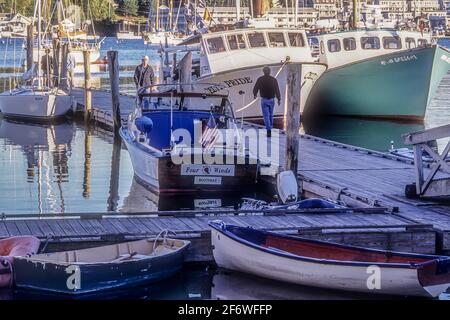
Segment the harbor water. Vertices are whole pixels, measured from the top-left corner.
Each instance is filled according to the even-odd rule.
[[[197,199],[178,197],[160,197],[150,192],[135,181],[129,155],[118,139],[102,128],[92,127],[86,128],[83,123],[73,121],[49,125],[34,125],[0,119],[0,214],[17,215],[52,213],[108,212],[112,214],[122,214],[127,212],[192,209],[204,198],[200,194]],[[130,291],[110,293],[101,298],[178,299],[226,299],[231,298],[266,299],[352,299],[377,297],[299,287],[239,274],[210,270],[203,267],[187,269],[176,277],[163,283]],[[387,152],[392,140],[395,147],[402,147],[401,134],[438,126],[450,123],[450,73],[441,82],[436,96],[429,107],[424,124],[336,117],[325,117],[310,123],[302,123],[302,132],[344,143]],[[121,92],[130,94],[134,92],[133,72],[143,55],[149,55],[152,66],[159,64],[158,47],[145,46],[141,40],[118,41],[114,38],[107,38],[102,45],[101,56],[105,56],[108,49],[118,50],[121,75]],[[10,82],[14,82],[14,70],[20,70],[25,55],[22,51],[22,40],[5,41],[0,44],[0,91],[8,90]],[[109,88],[109,76],[104,66],[96,66],[92,74],[93,85],[98,88]],[[0,292],[0,299],[43,298],[49,297],[28,292],[7,291]],[[242,195],[225,198],[218,196],[212,199],[215,206],[236,207]],[[76,84],[80,85],[84,82],[82,74],[76,73]],[[443,39],[441,44],[450,48],[450,39]],[[438,141],[441,148],[447,141]],[[444,293],[441,298],[448,299],[449,295]]]

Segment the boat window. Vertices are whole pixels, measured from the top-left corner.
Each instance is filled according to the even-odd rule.
[[[416,48],[416,42],[414,38],[410,38],[408,36],[405,40],[407,50],[408,49]]]
[[[290,46],[295,47],[304,47],[304,39],[302,34],[297,32],[296,33],[292,32],[288,33],[288,34]]]
[[[320,52],[319,51],[319,40],[317,38],[313,37],[311,38],[309,38],[309,43],[311,50],[313,58],[318,56]]]
[[[230,50],[245,49],[246,47],[243,34],[238,34],[234,35],[228,35],[227,38],[228,43]]]
[[[213,38],[207,39],[207,45],[209,53],[218,53],[226,51],[223,39],[221,38],[223,37],[217,37]]]
[[[272,47],[285,47],[286,45],[284,34],[280,32],[269,32],[268,34],[269,42],[269,46]]]
[[[338,39],[332,39],[327,41],[328,51],[331,52],[337,52],[341,51],[341,47],[340,40]]]
[[[345,51],[349,51],[356,50],[356,41],[354,37],[349,37],[351,38],[344,38],[343,41],[344,49]]]
[[[423,47],[427,46],[427,42],[428,43],[426,39],[418,39],[418,47]]]
[[[369,50],[376,49],[380,49],[380,41],[378,37],[361,37],[361,47],[364,49]]]
[[[383,37],[383,45],[384,49],[402,49],[401,40],[399,37]]]
[[[249,33],[247,34],[250,46],[250,47],[254,48],[261,47],[266,47],[266,42],[264,36],[264,34],[260,32],[256,32],[252,33]]]

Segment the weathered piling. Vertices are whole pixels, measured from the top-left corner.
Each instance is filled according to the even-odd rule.
[[[67,63],[67,57],[69,53],[69,44],[67,43],[63,43],[60,49],[61,53],[60,68],[60,79],[63,79],[62,84],[64,88],[68,88],[69,86],[68,80],[67,77],[68,72]]]
[[[291,170],[296,174],[298,171],[298,156],[300,136],[299,134],[300,126],[300,110],[301,88],[301,78],[302,68],[300,64],[288,64],[287,83],[287,102],[286,133],[285,162],[285,170]]]
[[[92,135],[92,131],[90,127],[89,122],[86,123],[86,124],[84,144],[84,163],[83,186],[83,192],[82,194],[84,198],[88,198],[90,197],[91,189],[90,187],[91,183],[90,184],[91,178],[91,153]]]
[[[83,55],[84,75],[84,88],[85,92],[84,107],[84,119],[86,123],[89,119],[91,111],[92,103],[91,81],[90,61],[90,57],[91,53],[89,49],[83,51]]]
[[[61,46],[60,39],[56,38],[52,40],[53,56],[53,61],[52,59],[53,65],[53,83],[55,86],[59,86],[61,77],[61,63],[60,63],[62,59],[61,55],[61,51],[60,44]]]
[[[179,80],[181,84],[189,84],[191,80],[192,76],[192,52],[188,52],[181,60],[179,64],[179,68],[180,72],[179,76]]]
[[[108,202],[107,200],[108,206],[108,211],[116,211],[118,203],[119,197],[119,172],[120,166],[121,144],[121,140],[120,136],[116,134],[114,138],[112,153],[111,167],[110,184]]]
[[[108,63],[108,67],[109,71],[112,102],[113,119],[114,127],[114,131],[117,132],[121,125],[120,105],[119,94],[119,68],[118,55],[118,51],[107,51]]]
[[[34,26],[35,25],[31,24],[27,26],[27,59],[27,63],[26,65],[28,70],[32,67],[33,63],[33,49],[34,45],[33,40],[34,30]]]

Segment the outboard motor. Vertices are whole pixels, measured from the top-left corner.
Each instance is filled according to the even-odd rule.
[[[298,187],[297,180],[295,175],[292,171],[288,170],[289,171],[283,171],[277,174],[277,188],[279,199],[284,205],[289,203],[296,202],[298,198]]]

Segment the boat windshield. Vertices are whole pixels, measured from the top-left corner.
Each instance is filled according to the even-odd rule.
[[[231,105],[228,99],[228,94],[209,93],[196,86],[189,85],[188,87],[181,85],[174,86],[164,85],[157,85],[147,88],[142,88],[138,94],[142,111],[167,110],[173,109],[175,111],[205,111],[220,115],[223,115],[230,118],[234,118],[234,116]]]

